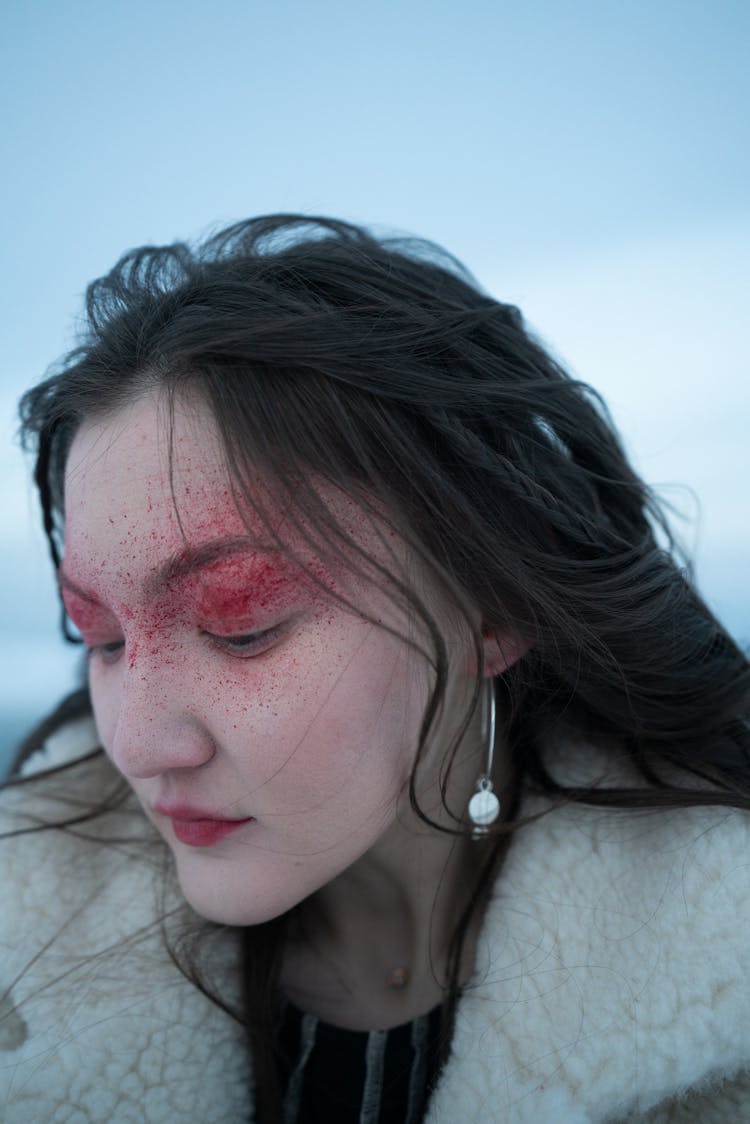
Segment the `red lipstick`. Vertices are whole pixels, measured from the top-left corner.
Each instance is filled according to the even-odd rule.
[[[175,837],[184,844],[195,847],[206,847],[211,846],[242,826],[251,822],[253,818],[229,819],[218,817],[214,814],[184,807],[169,807],[156,804],[155,812],[170,819]]]

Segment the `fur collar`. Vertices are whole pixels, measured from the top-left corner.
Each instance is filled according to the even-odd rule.
[[[639,1117],[659,1103],[730,1077],[750,1063],[750,816],[733,811],[698,809],[669,812],[620,812],[568,805],[520,829],[486,914],[474,981],[459,1005],[452,1053],[428,1108],[427,1124],[453,1124],[458,1120],[506,1120],[516,1124],[580,1124]],[[119,842],[92,847],[72,832],[45,832],[5,840],[0,856],[7,877],[0,917],[0,958],[4,998],[0,1022],[0,1116],[10,1124],[36,1124],[76,1105],[86,1120],[170,1124],[179,1119],[246,1121],[252,1092],[244,1042],[235,1024],[181,977],[164,953],[160,931],[151,921],[162,907],[159,846],[143,834],[143,817],[127,808],[81,834],[106,837],[116,828]],[[46,784],[43,799],[25,785],[4,795],[0,831],[59,814],[53,783]],[[91,743],[91,728],[80,724],[61,733],[35,767],[82,753]],[[82,769],[83,803],[113,779],[107,763],[99,760]],[[232,945],[218,935],[213,956],[231,996]],[[597,760],[582,750],[576,765],[590,776]]]
[[[636,1117],[663,1101],[722,1082],[750,1065],[750,815],[713,808],[672,811],[613,811],[573,805],[554,811],[518,833],[488,911],[475,983],[461,1002],[451,1064],[444,1074],[427,1121],[502,1119],[517,1122],[563,1121],[572,1124]]]

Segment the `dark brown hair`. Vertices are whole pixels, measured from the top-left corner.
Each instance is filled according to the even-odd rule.
[[[359,227],[329,219],[279,215],[239,223],[193,248],[183,244],[135,249],[88,289],[86,327],[79,347],[21,401],[22,433],[37,457],[36,476],[53,563],[60,564],[64,468],[72,440],[84,420],[108,414],[150,388],[197,394],[215,416],[235,486],[257,505],[247,480],[258,469],[288,508],[291,499],[319,548],[349,540],[310,482],[320,479],[345,490],[368,510],[383,514],[423,561],[448,602],[468,619],[469,607],[478,607],[485,630],[511,629],[529,642],[529,654],[496,681],[512,778],[503,822],[482,856],[473,903],[457,927],[448,993],[455,1004],[461,946],[472,912],[483,903],[529,786],[558,797],[631,808],[712,803],[750,807],[750,668],[745,656],[702,602],[680,561],[658,501],[630,467],[603,403],[590,387],[569,377],[525,329],[519,311],[484,294],[456,261],[430,243],[377,239]],[[242,934],[246,947],[246,1004],[248,1028],[258,1069],[260,1108],[269,1119],[279,1106],[266,1046],[273,973],[265,970],[284,919]],[[554,776],[545,752],[551,735],[563,729],[601,744],[635,767],[633,784],[569,788]],[[451,653],[425,606],[391,574],[361,555],[358,565],[410,601],[425,620],[433,640],[434,689],[423,727],[423,745],[444,690]]]

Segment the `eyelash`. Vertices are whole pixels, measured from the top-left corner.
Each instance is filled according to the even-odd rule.
[[[104,663],[108,665],[115,663],[120,652],[124,647],[124,641],[117,641],[109,643],[86,646],[86,657],[89,661],[95,658],[99,658]]]
[[[257,632],[225,637],[204,630],[203,634],[215,648],[238,659],[249,659],[268,650],[283,631],[284,625],[277,625]],[[125,647],[124,639],[108,643],[86,647],[86,654],[89,659],[97,657],[106,665],[114,664]]]
[[[221,651],[241,659],[248,659],[260,654],[268,649],[283,631],[283,625],[277,625],[257,632],[225,637],[207,632],[203,633],[211,643]]]

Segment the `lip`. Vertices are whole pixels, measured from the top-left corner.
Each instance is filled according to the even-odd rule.
[[[241,827],[253,821],[253,817],[234,819],[223,818],[211,812],[183,806],[171,806],[157,804],[154,808],[155,813],[170,819],[175,837],[184,844],[195,847],[210,847]]]

